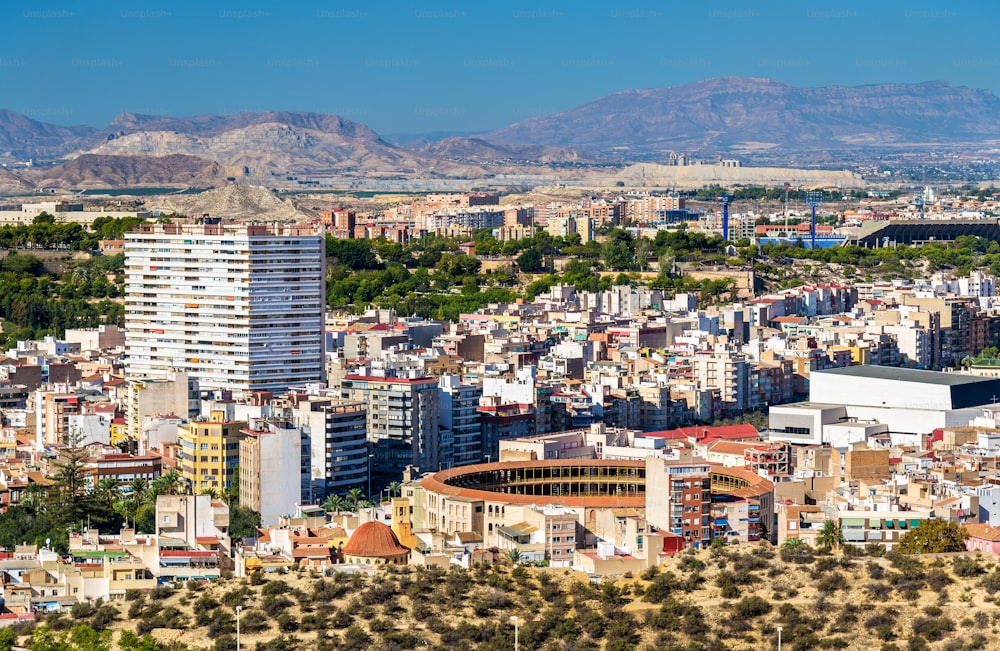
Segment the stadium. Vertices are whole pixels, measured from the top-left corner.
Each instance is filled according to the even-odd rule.
[[[576,548],[591,546],[602,540],[613,539],[622,544],[619,533],[625,520],[634,519],[642,529],[647,521],[656,530],[681,537],[687,545],[697,547],[720,535],[730,540],[741,531],[742,540],[753,540],[773,527],[773,483],[749,470],[704,462],[665,462],[661,459],[640,460],[568,459],[511,461],[474,465],[435,472],[408,484],[406,495],[411,499],[413,528],[429,528],[450,536],[472,531],[481,535],[486,546],[504,546],[503,536],[530,528],[551,529],[550,520],[575,521],[577,530]],[[677,509],[697,512],[696,522],[679,524]],[[656,472],[661,479],[650,482],[657,490],[647,496],[647,471]],[[677,491],[676,482],[685,484],[683,496]],[[741,525],[731,520],[741,512]]]

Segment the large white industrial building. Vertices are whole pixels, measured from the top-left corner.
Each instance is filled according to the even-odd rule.
[[[971,420],[981,415],[984,407],[1000,400],[1000,379],[931,371],[875,366],[855,366],[812,372],[810,376],[810,401],[770,407],[768,438],[800,444],[830,444],[836,447],[845,447],[854,442],[862,441],[875,434],[888,434],[894,442],[915,444],[936,428],[967,426]]]
[[[322,380],[324,371],[323,324],[325,301],[325,243],[321,225],[305,224],[250,225],[206,220],[202,223],[142,224],[138,230],[126,234],[126,373],[133,378],[166,378],[174,371],[186,371],[204,389],[285,391],[287,387]]]

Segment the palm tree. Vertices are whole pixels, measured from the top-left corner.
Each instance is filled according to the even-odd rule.
[[[104,477],[98,481],[94,488],[94,492],[97,497],[103,501],[110,502],[120,494],[118,480],[113,477]]]
[[[320,506],[328,513],[336,513],[345,510],[347,503],[343,496],[332,494],[328,496]]]
[[[507,551],[506,555],[506,559],[512,564],[516,565],[522,560],[522,555],[518,547],[513,547]]]
[[[37,511],[46,505],[47,488],[41,484],[35,482],[31,482],[23,489],[20,504],[33,511]]]
[[[387,487],[388,492],[390,496],[401,496],[402,484],[398,481],[392,481]]]
[[[347,498],[350,502],[352,506],[352,510],[357,511],[360,503],[364,497],[363,491],[359,488],[356,487],[351,489],[347,493]]]
[[[816,544],[820,547],[826,550],[841,546],[844,541],[842,530],[835,521],[830,520],[826,520],[816,538]]]
[[[186,487],[183,478],[176,469],[172,469],[167,473],[153,480],[146,495],[154,502],[157,495],[172,495],[181,494]]]

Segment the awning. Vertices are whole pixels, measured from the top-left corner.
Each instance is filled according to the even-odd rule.
[[[910,522],[910,526],[912,527],[916,527],[920,525],[921,524],[921,520],[917,519],[911,519]]]
[[[842,518],[842,527],[858,527],[863,528],[865,525],[865,518]]]
[[[907,526],[907,521],[904,519],[899,519],[898,521],[898,525],[900,529],[906,529],[908,525]]]
[[[885,522],[886,528],[890,529],[894,528],[894,524],[893,520],[889,519],[886,519]]]
[[[725,519],[715,519],[714,521],[714,525],[722,526],[726,526],[729,522]]]
[[[882,528],[882,521],[879,519],[869,519],[869,528],[874,529],[878,529]]]

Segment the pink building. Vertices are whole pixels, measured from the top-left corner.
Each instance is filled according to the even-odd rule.
[[[1000,528],[996,527],[992,527],[988,524],[982,523],[971,523],[964,526],[969,535],[965,542],[966,546],[969,551],[980,551],[994,555],[1000,555]]]

